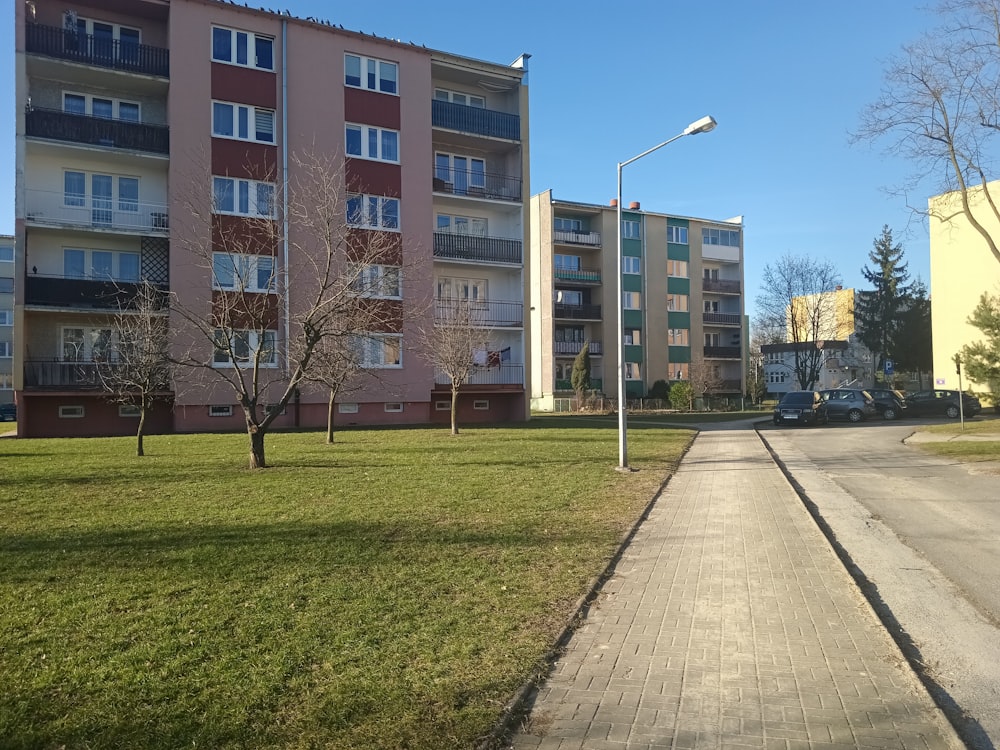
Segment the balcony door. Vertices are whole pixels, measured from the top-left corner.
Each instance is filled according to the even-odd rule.
[[[91,181],[92,209],[92,225],[97,226],[111,226],[113,217],[113,179],[111,175],[93,174]]]
[[[446,183],[451,183],[451,189],[456,195],[483,194],[485,190],[485,160],[462,155],[449,154],[440,152],[436,154],[435,167],[435,176]]]

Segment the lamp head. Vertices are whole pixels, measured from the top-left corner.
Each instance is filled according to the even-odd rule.
[[[687,126],[684,131],[684,135],[693,135],[708,132],[714,129],[717,124],[716,120],[711,116],[705,116]]]

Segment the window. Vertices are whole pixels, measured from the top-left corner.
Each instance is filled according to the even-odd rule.
[[[640,274],[640,258],[633,256],[622,256],[622,272],[625,274]]]
[[[667,294],[667,311],[684,312],[688,311],[688,295],[678,294]]]
[[[557,217],[554,217],[553,222],[553,227],[556,231],[579,232],[583,232],[583,224],[582,220]]]
[[[348,403],[342,403],[338,404],[338,412],[342,414],[355,414],[359,413],[359,407],[358,403],[354,402]]]
[[[768,373],[767,378],[767,383],[778,384],[783,384],[786,382],[787,372],[783,370],[781,371],[773,371]]]
[[[104,279],[134,283],[139,281],[140,253],[92,249],[64,248],[64,278],[75,279]]]
[[[13,351],[12,342],[0,341],[0,358],[11,358],[13,355]]]
[[[435,231],[480,237],[487,237],[488,222],[486,218],[438,214]]]
[[[14,262],[14,247],[11,245],[0,245],[0,262]]]
[[[435,411],[450,411],[451,405],[449,401],[435,401]]]
[[[641,345],[641,329],[635,329],[625,328],[623,334],[623,340],[624,344],[637,346]]]
[[[350,156],[395,163],[399,163],[399,135],[398,131],[363,125],[347,124],[345,128],[345,153]]]
[[[378,334],[372,333],[352,336],[352,347],[360,356],[360,365],[369,368],[398,368],[402,366],[401,355],[401,347],[402,337],[398,334]]]
[[[703,278],[707,280],[719,280],[719,268],[703,268]]]
[[[226,177],[213,177],[213,212],[217,214],[226,214],[269,219],[274,218],[275,205],[274,200],[275,185],[271,183]]]
[[[96,226],[112,224],[114,210],[133,213],[139,211],[139,178],[104,174],[64,171],[64,205],[68,207],[85,207],[88,203],[88,181],[90,186],[91,223]],[[134,224],[137,220],[133,218],[127,221]],[[117,205],[114,199],[117,193]]]
[[[0,390],[13,390],[12,377],[11,373],[0,373]]]
[[[141,416],[141,408],[133,404],[120,404],[118,411],[118,416],[124,418],[137,418]]]
[[[710,313],[719,313],[719,301],[715,300],[703,300],[703,312]]]
[[[639,239],[640,237],[639,221],[631,220],[622,220],[622,235],[623,239]]]
[[[555,329],[555,341],[562,343],[582,343],[586,341],[585,331],[582,326],[557,326]]]
[[[435,156],[435,179],[444,183],[443,189],[457,195],[484,194],[486,185],[485,159],[470,156],[437,152]]]
[[[704,347],[717,347],[721,346],[721,335],[718,333],[704,333]]]
[[[667,226],[667,243],[684,244],[688,244],[688,228],[680,226]]]
[[[273,256],[263,256],[214,252],[213,257],[213,288],[227,290],[270,293],[275,291],[276,285],[275,264]]]
[[[13,278],[0,277],[0,294],[12,294],[14,290],[14,282]]]
[[[583,292],[576,290],[557,290],[556,295],[557,303],[566,305],[579,306],[583,304]]]
[[[0,310],[0,326],[13,326],[13,315],[12,311],[8,310]]]
[[[79,93],[63,92],[63,112],[109,119],[115,119],[132,122],[140,122],[140,103]]]
[[[113,330],[109,328],[89,327],[64,327],[61,332],[62,348],[60,361],[77,362],[117,361],[117,338]]]
[[[58,413],[59,418],[81,418],[85,417],[85,408],[81,405],[71,405],[67,406],[59,406]]]
[[[473,405],[473,410],[489,410],[489,400],[482,399],[478,400],[474,400]]]
[[[273,330],[258,331],[254,330],[235,330],[227,332],[216,328],[215,335],[215,350],[213,357],[213,366],[231,366],[235,364],[242,367],[251,366],[256,358],[262,367],[272,367],[276,365],[276,344],[277,332]]]
[[[628,380],[641,380],[640,363],[636,362],[624,362],[625,372],[625,378]]]
[[[393,94],[398,94],[398,68],[396,63],[350,54],[345,54],[345,85],[352,87]]]
[[[484,301],[488,298],[487,291],[487,280],[483,278],[440,277],[437,282],[437,299],[453,299],[475,301]]]
[[[139,55],[140,33],[139,29],[77,17],[74,28],[70,19],[64,18],[64,28],[67,33],[64,36],[64,44],[68,50],[88,52],[82,45],[90,44],[90,52],[94,57],[109,61],[118,60],[137,65]]]
[[[479,108],[486,108],[485,97],[437,88],[434,93],[435,100],[449,102],[457,104]]]
[[[232,406],[230,405],[209,405],[208,417],[231,417],[233,413]]]
[[[212,61],[270,71],[274,70],[273,61],[273,38],[243,31],[212,26]]]
[[[359,267],[355,267],[352,271],[353,277],[351,285],[351,289],[360,296],[380,298],[401,298],[401,269],[397,266],[379,265],[375,264]]]
[[[403,404],[399,402],[388,402],[384,404],[384,412],[395,413],[403,412]]]
[[[668,329],[668,345],[673,346],[689,346],[689,329]]]
[[[702,234],[703,236],[702,241],[703,245],[715,245],[735,247],[740,247],[740,230],[731,230],[708,228],[702,228]]]
[[[554,259],[555,268],[558,270],[577,271],[581,270],[581,260],[580,256],[555,254]]]
[[[670,367],[672,379],[677,380],[687,380],[689,377],[689,363],[671,363]]]
[[[399,230],[400,199],[391,197],[356,194],[349,194],[347,201],[347,223],[354,228]]]
[[[275,143],[274,128],[275,113],[273,110],[226,102],[212,101],[212,135],[216,137],[230,138],[238,140]]]
[[[667,260],[667,275],[670,277],[688,278],[688,265],[687,261],[673,260]]]
[[[641,309],[641,292],[636,292],[628,291],[622,293],[623,305],[623,309],[630,310],[637,310]]]

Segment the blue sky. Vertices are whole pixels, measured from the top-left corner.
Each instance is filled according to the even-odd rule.
[[[763,266],[786,253],[831,259],[839,269],[847,286],[864,287],[861,269],[884,223],[904,246],[912,274],[930,282],[927,226],[913,218],[904,201],[885,192],[907,174],[906,165],[867,147],[847,143],[863,108],[879,94],[886,59],[937,22],[921,3],[842,0],[836,3],[795,0],[639,0],[622,4],[590,1],[502,5],[450,0],[382,0],[378,3],[334,3],[327,0],[280,0],[279,7],[301,17],[315,16],[358,30],[494,62],[509,63],[523,52],[530,53],[531,192],[551,188],[558,199],[604,203],[616,195],[616,165],[680,132],[690,122],[710,113],[720,123],[714,132],[682,139],[624,169],[624,203],[638,199],[647,210],[716,219],[744,215],[747,310],[752,312]],[[4,101],[0,121],[0,233],[13,233],[13,23],[0,23],[0,76]],[[909,198],[922,206],[936,186],[928,185],[926,193]],[[7,20],[13,17],[13,2],[3,2]]]

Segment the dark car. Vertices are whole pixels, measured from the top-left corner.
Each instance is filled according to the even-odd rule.
[[[773,421],[776,426],[786,423],[792,423],[804,425],[823,424],[827,423],[827,415],[826,404],[817,391],[793,391],[785,394],[775,408],[773,415]]]
[[[915,392],[906,397],[906,403],[909,414],[920,416],[929,416],[942,415],[952,418],[960,417],[959,396],[959,391],[940,389]],[[965,417],[973,417],[981,412],[981,404],[978,398],[963,392],[961,396],[962,400],[962,408]]]
[[[17,418],[16,405],[12,403],[6,403],[4,404],[0,404],[0,421],[16,421]]]
[[[866,390],[843,388],[837,389],[824,390],[819,393],[826,403],[828,419],[842,419],[852,422],[860,422],[874,416],[878,413],[871,395]]]
[[[875,403],[875,407],[885,420],[891,420],[898,419],[906,415],[907,411],[907,405],[905,400],[905,396],[900,390],[884,389],[867,389]]]

